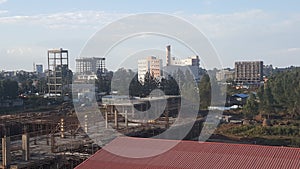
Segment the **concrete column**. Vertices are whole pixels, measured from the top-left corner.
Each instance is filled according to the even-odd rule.
[[[114,119],[115,123],[115,128],[118,129],[118,114],[116,109],[114,113],[115,121]]]
[[[165,112],[165,120],[166,124],[165,122],[165,128],[168,129],[169,127],[169,112],[167,109]]]
[[[127,129],[128,127],[128,113],[126,109],[125,111],[125,125]]]
[[[4,168],[9,168],[11,163],[11,156],[10,141],[10,137],[8,137],[4,136],[2,139],[2,161]]]
[[[29,161],[30,156],[29,143],[29,135],[27,134],[23,134],[22,137],[22,152],[23,158],[25,161]]]
[[[55,149],[55,136],[56,135],[52,134],[50,136],[51,143],[50,141],[51,145],[51,152],[54,153]]]
[[[132,117],[133,119],[135,115],[134,110],[134,104],[132,104]]]
[[[35,125],[37,124],[33,125],[33,131],[39,131],[37,129],[37,125]],[[37,137],[34,137],[34,145],[37,145]]]
[[[109,112],[105,111],[105,127],[108,128],[108,113]]]
[[[46,144],[49,145],[49,137],[47,135],[46,140]]]
[[[84,118],[84,130],[87,134],[88,130],[88,115],[85,115]]]
[[[60,128],[61,138],[65,138],[65,134],[64,136],[65,132],[64,134],[65,131],[64,126],[65,128],[65,123],[63,118],[61,118],[60,124]]]

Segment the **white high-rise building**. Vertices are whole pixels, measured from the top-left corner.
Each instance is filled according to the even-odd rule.
[[[200,60],[198,56],[192,56],[184,59],[174,58],[176,57],[171,57],[171,47],[169,44],[166,48],[166,65],[164,69],[168,72],[172,74],[172,72],[176,72],[179,69],[186,71],[184,70],[189,70],[193,75],[196,81],[199,81],[200,79]]]
[[[143,83],[145,78],[145,76],[147,72],[151,74],[154,78],[158,78],[162,76],[162,59],[157,58],[153,56],[149,56],[145,59],[139,59],[138,62],[138,77],[139,81]]]
[[[198,56],[192,56],[190,57],[189,57],[185,59],[180,59],[173,57],[172,58],[170,62],[170,67],[171,65],[176,66],[195,66],[199,67],[199,63],[200,61]]]

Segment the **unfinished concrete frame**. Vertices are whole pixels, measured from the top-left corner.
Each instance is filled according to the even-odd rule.
[[[63,50],[62,48],[58,49],[48,50],[48,91],[49,97],[54,97],[55,99],[60,98],[62,98],[64,94],[63,86],[70,83],[68,82],[68,74],[67,76],[67,78],[63,79],[66,75],[64,75],[64,69],[67,74],[69,73],[68,72],[69,68],[68,61],[69,63],[68,56],[68,50]]]

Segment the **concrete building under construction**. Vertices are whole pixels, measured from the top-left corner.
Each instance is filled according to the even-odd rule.
[[[263,79],[263,61],[242,61],[238,62],[235,62],[235,82],[238,84],[245,84],[258,85]]]
[[[60,49],[56,49],[48,50],[48,71],[47,75],[48,81],[48,97],[52,97],[56,99],[58,98],[62,98],[64,96],[65,92],[64,88],[70,84],[69,64],[68,51],[61,48]]]
[[[82,75],[88,75],[97,74],[98,71],[100,71],[100,73],[104,73],[105,71],[105,58],[97,57],[86,57],[82,58],[76,59],[76,73]]]

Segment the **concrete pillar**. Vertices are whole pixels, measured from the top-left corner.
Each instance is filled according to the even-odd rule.
[[[114,115],[115,121],[114,119],[115,123],[115,128],[118,129],[118,115],[117,110],[115,110]]]
[[[85,115],[84,118],[84,130],[87,134],[88,130],[88,115]]]
[[[64,134],[65,130],[65,123],[63,118],[61,118],[60,124],[60,128],[61,138],[65,138],[65,132]]]
[[[108,128],[108,113],[109,112],[105,111],[105,127]]]
[[[125,125],[127,129],[128,127],[128,113],[126,109],[125,111]]]
[[[51,145],[51,152],[54,153],[55,149],[55,138],[54,134],[51,134],[50,138],[51,142],[50,141]]]
[[[168,129],[169,127],[169,112],[167,109],[165,112],[165,120],[166,124],[165,122],[165,128]]]
[[[133,119],[135,115],[134,112],[134,103],[132,106],[132,117]]]
[[[50,145],[49,141],[49,137],[47,135],[46,140],[46,145],[50,146],[48,145]]]
[[[27,134],[23,134],[22,137],[22,152],[23,158],[25,161],[29,161],[30,156],[29,143],[29,135]]]
[[[10,142],[10,137],[8,137],[4,136],[2,139],[2,159],[3,167],[6,168],[10,168],[11,161],[11,157]]]
[[[39,131],[37,129],[37,125],[35,124],[31,127],[33,127],[33,131]],[[37,137],[34,137],[34,145],[37,145]]]

